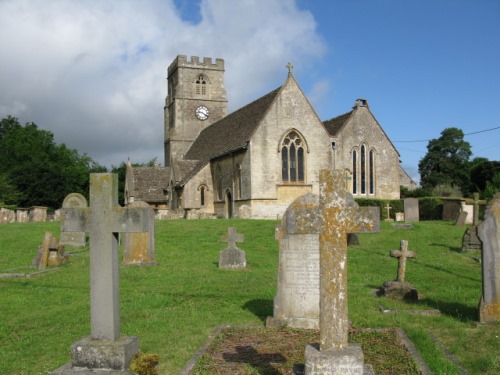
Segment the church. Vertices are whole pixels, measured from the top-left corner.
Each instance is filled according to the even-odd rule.
[[[125,205],[137,200],[145,201],[154,207],[160,217],[206,218],[210,217],[272,219],[281,218],[289,204],[298,197],[309,192],[319,194],[319,170],[329,168],[343,171],[347,190],[356,198],[400,199],[400,186],[409,177],[400,166],[400,155],[370,110],[367,99],[356,99],[351,110],[337,117],[324,121],[320,119],[293,76],[293,67],[288,63],[288,73],[283,85],[241,108],[229,114],[224,78],[224,60],[218,59],[190,57],[179,55],[168,67],[168,90],[164,110],[164,133],[165,167],[127,167],[125,187]]]

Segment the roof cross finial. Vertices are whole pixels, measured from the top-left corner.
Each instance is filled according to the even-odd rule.
[[[289,76],[293,75],[293,66],[289,61],[287,65],[286,66],[286,67],[288,70],[288,74]]]

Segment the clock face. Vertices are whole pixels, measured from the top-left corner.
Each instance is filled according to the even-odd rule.
[[[196,116],[199,120],[204,120],[208,119],[209,115],[209,111],[207,107],[205,106],[198,106],[195,112]]]

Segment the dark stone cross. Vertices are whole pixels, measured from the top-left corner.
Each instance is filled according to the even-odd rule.
[[[91,339],[116,341],[120,336],[119,276],[118,248],[120,232],[147,232],[149,228],[149,208],[125,208],[118,205],[118,175],[109,173],[90,174],[90,207],[68,208],[63,210],[64,219],[63,230],[73,232],[90,232],[90,284],[91,306]]]
[[[378,211],[368,207],[359,207],[355,202],[351,194],[346,192],[343,173],[342,171],[321,170],[320,175],[320,196],[319,211],[322,218],[322,223],[319,237],[320,245],[320,345],[321,351],[332,349],[340,349],[348,344],[348,332],[349,328],[347,296],[347,237],[349,233],[374,232],[379,230],[379,222]]]
[[[399,262],[398,267],[398,275],[396,281],[400,282],[404,282],[406,266],[406,262],[407,258],[416,258],[416,254],[413,252],[408,250],[408,240],[401,240],[400,245],[400,250],[390,250],[390,256],[398,258]]]
[[[221,237],[221,242],[227,242],[228,244],[228,248],[231,249],[235,249],[237,248],[236,243],[242,243],[244,240],[244,236],[241,234],[237,234],[236,232],[236,228],[232,227],[228,227],[228,235],[225,235]]]

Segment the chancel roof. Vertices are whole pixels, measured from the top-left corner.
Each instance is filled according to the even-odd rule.
[[[353,111],[351,111],[331,119],[323,122],[323,124],[325,127],[330,136],[335,137],[336,137],[347,122]]]

